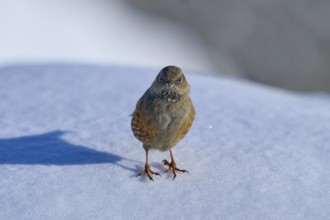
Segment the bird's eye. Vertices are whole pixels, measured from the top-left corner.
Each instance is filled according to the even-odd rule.
[[[183,82],[183,78],[181,76],[180,78],[176,80],[177,85],[178,84],[181,84]]]

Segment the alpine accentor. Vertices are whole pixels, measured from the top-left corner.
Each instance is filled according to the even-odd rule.
[[[189,85],[181,69],[175,66],[167,66],[161,70],[152,84],[138,101],[132,118],[131,125],[132,130],[136,138],[141,141],[146,152],[146,158],[145,169],[137,176],[146,175],[152,180],[151,174],[160,175],[160,174],[151,170],[148,164],[148,152],[150,149],[154,149],[162,151],[170,150],[171,163],[163,159],[163,163],[169,167],[165,172],[172,170],[174,175],[173,180],[176,178],[176,171],[186,172],[188,171],[177,168],[171,149],[187,134],[195,118],[195,110],[189,95]]]

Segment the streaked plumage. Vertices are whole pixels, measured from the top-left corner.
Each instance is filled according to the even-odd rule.
[[[187,171],[176,168],[171,150],[188,132],[193,122],[195,115],[195,110],[189,95],[189,85],[181,69],[175,66],[169,66],[162,69],[150,87],[138,101],[132,119],[131,124],[132,130],[136,138],[141,141],[146,152],[147,161],[146,162],[145,171],[141,174],[147,174],[150,179],[153,180],[150,174],[158,174],[152,171],[151,171],[148,165],[148,152],[150,149],[154,149],[162,151],[170,150],[171,158],[171,163],[164,161],[164,164],[169,166],[172,170],[175,178],[176,174],[175,169],[185,172]]]

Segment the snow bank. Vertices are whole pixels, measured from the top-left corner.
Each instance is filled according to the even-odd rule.
[[[0,219],[215,219],[327,219],[330,214],[330,146],[330,98],[325,96],[296,94],[248,82],[230,79],[205,77],[195,74],[185,73],[191,85],[191,95],[197,111],[196,119],[191,131],[173,152],[179,167],[189,170],[190,174],[179,174],[173,182],[170,173],[154,178],[155,182],[150,182],[144,177],[135,177],[144,167],[144,151],[141,145],[134,137],[130,129],[130,115],[137,100],[151,83],[158,71],[116,67],[71,65],[45,65],[8,67],[0,70]],[[154,151],[150,153],[151,166],[156,170],[164,171],[161,160],[169,158],[169,154]]]

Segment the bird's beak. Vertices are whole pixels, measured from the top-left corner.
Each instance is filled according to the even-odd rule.
[[[171,82],[173,81],[168,81],[167,84],[168,88],[172,88],[174,85],[175,84]]]

